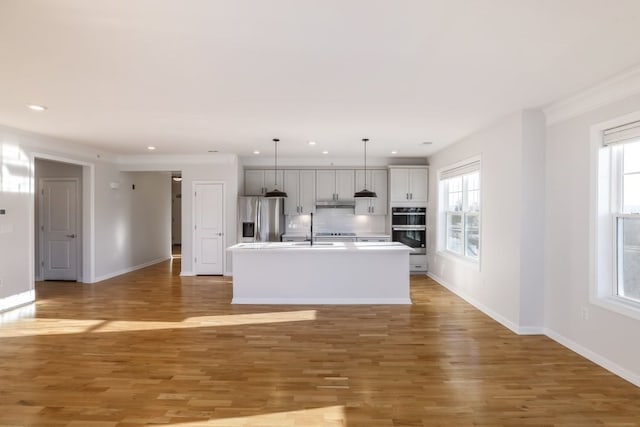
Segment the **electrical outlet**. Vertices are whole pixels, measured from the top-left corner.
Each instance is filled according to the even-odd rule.
[[[588,307],[584,306],[582,306],[581,311],[582,319],[585,320],[589,320],[589,311]]]

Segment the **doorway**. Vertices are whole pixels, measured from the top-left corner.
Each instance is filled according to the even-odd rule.
[[[34,163],[36,188],[34,225],[35,229],[35,276],[37,280],[47,280],[80,281],[82,277],[82,187],[83,167],[78,165],[36,158]]]
[[[171,179],[171,231],[172,251],[171,249],[172,258],[181,258],[182,248],[182,179],[181,172],[173,172]]]

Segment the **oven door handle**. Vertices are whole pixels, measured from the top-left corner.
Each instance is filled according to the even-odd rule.
[[[426,226],[393,226],[391,231],[426,231]]]

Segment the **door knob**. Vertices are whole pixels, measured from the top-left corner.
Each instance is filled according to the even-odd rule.
[[[66,235],[66,237],[70,238],[74,238],[77,236],[74,234],[68,234],[70,235]]]

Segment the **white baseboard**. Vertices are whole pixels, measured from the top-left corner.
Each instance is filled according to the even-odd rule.
[[[33,289],[28,291],[6,297],[0,298],[0,312],[7,311],[35,301],[35,290]]]
[[[97,276],[92,283],[100,282],[124,274],[137,270],[156,264],[162,262],[172,259],[169,257],[161,257],[163,258],[158,258],[151,261],[134,266],[124,269],[113,272],[105,275]]]
[[[191,271],[184,271],[184,270],[180,272],[180,276],[195,276],[195,274]]]
[[[640,376],[602,356],[578,344],[556,332],[547,328],[541,327],[522,327],[517,325],[494,312],[467,295],[454,288],[439,277],[429,272],[427,275],[449,290],[498,322],[502,324],[517,334],[522,335],[544,335],[582,356],[605,369],[639,387],[640,387]]]
[[[223,275],[225,276],[232,277],[232,272],[230,271],[226,272],[225,271]]]
[[[408,298],[371,298],[369,299],[357,298],[274,298],[233,298],[231,304],[247,304],[260,305],[264,304],[281,305],[360,305],[364,304],[373,305],[411,305],[411,300]]]
[[[469,295],[461,291],[445,281],[445,280],[429,271],[426,276],[428,276],[446,288],[450,291],[469,303],[481,311],[488,316],[517,334],[520,334],[520,332],[523,328],[481,303]]]
[[[609,371],[631,383],[640,388],[640,375],[636,374],[604,357],[576,343],[553,330],[545,329],[545,335],[562,345]]]

